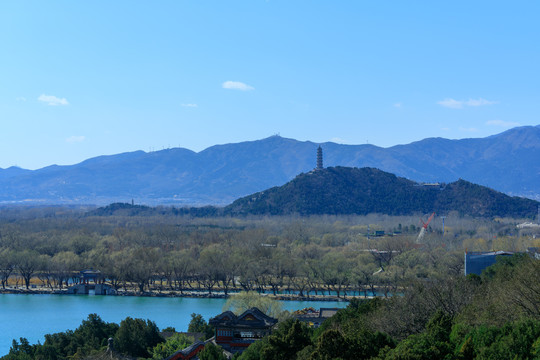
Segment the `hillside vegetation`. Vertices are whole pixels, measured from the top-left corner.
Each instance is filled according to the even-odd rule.
[[[392,215],[407,215],[418,213],[436,212],[440,214],[455,211],[464,215],[486,217],[500,216],[505,217],[527,217],[534,216],[539,203],[533,200],[509,196],[482,186],[461,180],[445,185],[446,184],[424,186],[417,183],[374,168],[363,168],[331,167],[322,170],[312,171],[298,176],[290,182],[280,187],[275,187],[237,200],[224,209],[225,214],[240,215],[284,215],[288,214],[311,215],[320,215],[324,214],[337,215],[351,214],[364,215],[371,213],[378,213]]]

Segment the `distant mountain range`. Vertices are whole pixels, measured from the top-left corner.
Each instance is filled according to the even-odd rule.
[[[212,146],[198,153],[182,148],[176,148],[148,153],[141,151],[92,158],[75,165],[63,166],[54,165],[36,170],[27,170],[14,167],[0,170],[0,203],[42,203],[51,204],[64,203],[103,204],[134,199],[136,203],[158,204],[195,205],[211,204],[224,205],[244,196],[287,183],[299,174],[308,172],[315,167],[316,149],[320,144],[324,150],[324,166],[370,167],[380,169],[417,182],[453,182],[461,178],[508,194],[540,199],[540,125],[515,128],[486,138],[454,140],[430,138],[409,144],[383,148],[370,145],[343,145],[329,142],[321,144],[273,136],[262,140]]]

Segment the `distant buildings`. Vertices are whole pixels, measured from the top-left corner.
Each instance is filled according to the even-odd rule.
[[[319,310],[312,308],[307,308],[300,310],[296,311],[292,314],[293,318],[297,319],[302,322],[306,323],[308,326],[316,328],[320,326],[325,320],[331,317],[336,314],[339,309],[337,308],[322,308]]]
[[[515,253],[512,252],[498,251],[494,251],[490,252],[465,252],[465,275],[472,274],[481,275],[482,271],[486,268],[492,265],[496,262],[498,256],[511,256]]]
[[[519,224],[517,226],[518,229],[540,229],[540,224],[536,224],[531,222],[527,222]]]
[[[72,286],[68,287],[67,292],[68,294],[85,295],[91,294],[98,295],[116,295],[117,291],[111,286],[107,284],[77,284]]]
[[[515,254],[526,254],[537,260],[540,260],[540,248],[534,247],[529,247],[526,252],[513,252],[503,251],[481,252],[465,252],[465,260],[464,271],[465,275],[472,274],[481,275],[482,271],[486,268],[496,263],[497,259],[502,256],[512,256]]]
[[[79,283],[68,287],[67,293],[70,294],[88,295],[90,293],[97,295],[114,295],[118,292],[111,286],[105,283],[105,279],[102,273],[99,271],[88,269],[80,271],[79,279]]]

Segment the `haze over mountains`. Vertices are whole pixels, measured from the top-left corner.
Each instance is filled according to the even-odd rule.
[[[36,170],[26,170],[14,167],[0,170],[0,203],[70,203],[103,204],[134,199],[138,203],[159,204],[196,205],[210,204],[225,205],[240,197],[284,184],[303,172],[314,169],[317,143],[272,136],[261,140],[213,146],[198,153],[182,148],[175,148],[148,153],[141,151],[92,158],[75,165],[63,166],[54,165]],[[343,145],[329,142],[322,144],[325,166],[374,167],[419,182],[452,182],[461,178],[508,194],[540,199],[540,125],[515,128],[486,138],[455,140],[430,138],[409,144],[383,148],[370,145]]]

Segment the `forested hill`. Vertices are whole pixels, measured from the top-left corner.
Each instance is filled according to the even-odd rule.
[[[531,217],[536,214],[539,202],[528,199],[509,196],[491,189],[462,180],[445,185],[421,185],[417,183],[374,168],[332,167],[301,174],[287,184],[238,199],[224,209],[225,214],[238,215],[277,215],[296,214],[305,215],[328,214],[358,214],[379,213],[391,215],[403,215],[434,212],[441,214],[453,211],[472,216]]]

